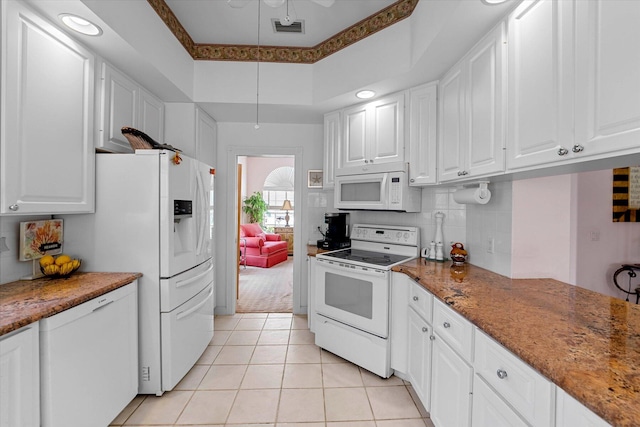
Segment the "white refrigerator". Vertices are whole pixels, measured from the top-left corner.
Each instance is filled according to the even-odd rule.
[[[96,154],[96,213],[89,215],[65,215],[65,252],[83,258],[82,271],[97,271],[141,272],[143,276],[138,280],[139,322],[139,360],[138,373],[139,393],[159,395],[174,388],[200,357],[213,337],[214,299],[213,223],[214,201],[214,170],[209,166],[181,155],[181,162],[175,161],[175,152],[163,150],[138,150],[133,154]]]

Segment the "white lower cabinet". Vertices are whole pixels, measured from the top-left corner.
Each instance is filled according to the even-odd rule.
[[[308,266],[308,274],[307,278],[308,282],[308,298],[307,305],[308,321],[308,325],[310,332],[315,333],[315,321],[316,317],[315,312],[315,280],[316,258],[313,256],[307,256]]]
[[[477,373],[474,377],[473,390],[473,399],[472,426],[477,427],[526,427],[529,425],[523,421],[514,410],[505,403],[486,383]]]
[[[557,388],[556,401],[556,422],[555,427],[572,427],[576,426],[585,427],[610,427],[610,424],[606,422],[560,388]]]
[[[413,388],[420,399],[425,409],[430,412],[431,396],[431,373],[432,339],[433,333],[431,325],[422,318],[410,307],[408,310],[408,355],[407,374]]]
[[[555,390],[554,385],[521,360],[488,336],[476,329],[474,366],[476,374],[483,378],[496,392],[500,396],[524,418],[528,424],[537,427],[548,427],[553,425],[553,401]]]
[[[470,426],[471,418],[471,400],[473,369],[465,360],[449,347],[439,335],[435,334],[433,343],[432,366],[432,387],[430,415],[435,427],[465,427]]]
[[[39,346],[38,321],[22,328],[0,337],[0,427],[27,427],[38,426],[40,422],[39,358]]]

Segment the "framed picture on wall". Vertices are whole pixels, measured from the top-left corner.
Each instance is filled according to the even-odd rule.
[[[308,170],[308,182],[307,187],[310,188],[322,188],[323,186],[323,171],[321,170]]]
[[[612,194],[613,222],[640,222],[640,165],[635,167],[619,168],[613,169],[613,190]]]

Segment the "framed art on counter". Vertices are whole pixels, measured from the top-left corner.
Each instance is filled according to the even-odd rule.
[[[322,188],[323,186],[323,171],[321,170],[308,170],[308,182],[307,187],[310,188]]]

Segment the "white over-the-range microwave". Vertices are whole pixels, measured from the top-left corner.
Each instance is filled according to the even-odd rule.
[[[421,208],[421,189],[417,187],[409,187],[406,171],[389,172],[335,176],[334,204],[336,209],[351,210],[381,210],[405,212],[419,212]]]

